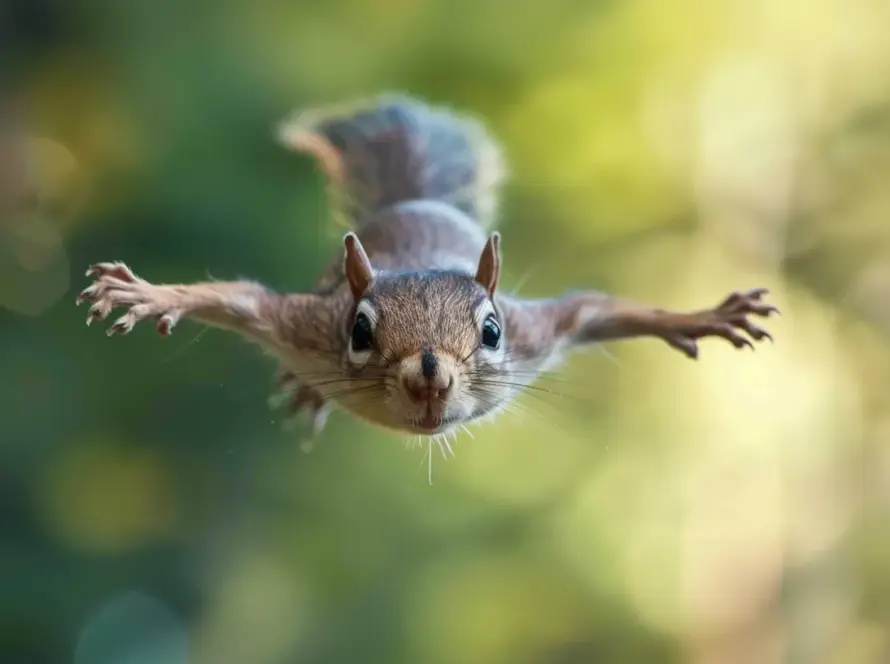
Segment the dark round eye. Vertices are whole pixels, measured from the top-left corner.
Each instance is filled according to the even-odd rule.
[[[351,334],[351,344],[353,352],[361,352],[371,350],[373,346],[373,335],[371,322],[365,313],[358,313],[355,319]]]
[[[501,329],[494,315],[489,315],[484,321],[482,329],[482,344],[488,348],[495,349],[499,346],[501,334]]]

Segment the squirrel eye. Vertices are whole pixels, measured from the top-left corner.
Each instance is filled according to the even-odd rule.
[[[359,313],[355,319],[351,334],[351,343],[353,352],[359,352],[371,350],[373,346],[373,336],[371,323],[368,317],[363,313]]]
[[[489,315],[484,321],[482,329],[482,344],[487,347],[495,350],[499,345],[501,334],[500,326],[493,315]]]

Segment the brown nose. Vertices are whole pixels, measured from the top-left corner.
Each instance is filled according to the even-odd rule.
[[[434,378],[426,378],[422,376],[411,378],[407,378],[403,379],[403,383],[406,393],[412,401],[419,402],[427,402],[446,399],[453,385],[453,377],[448,377],[446,382],[442,376],[438,376]]]

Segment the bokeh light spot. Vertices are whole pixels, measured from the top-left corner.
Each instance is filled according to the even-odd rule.
[[[47,465],[37,486],[36,503],[39,515],[48,530],[71,547],[94,553],[117,553],[134,549],[168,536],[174,528],[177,512],[172,483],[166,463],[156,455],[149,452],[104,444],[82,444],[61,454]]]
[[[74,664],[185,664],[188,660],[188,645],[187,634],[181,620],[162,601],[140,592],[130,592],[111,599],[91,617],[82,631],[74,655]]]

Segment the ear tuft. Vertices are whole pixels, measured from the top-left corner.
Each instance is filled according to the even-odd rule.
[[[356,300],[361,298],[373,280],[373,269],[369,259],[357,235],[353,232],[348,232],[344,237],[345,252],[344,263],[344,273],[353,295]]]
[[[476,281],[486,289],[490,296],[494,295],[498,283],[500,267],[500,233],[494,232],[489,238],[481,254],[475,278]]]

